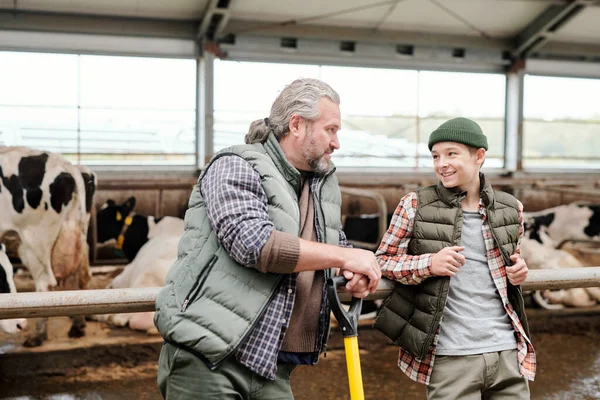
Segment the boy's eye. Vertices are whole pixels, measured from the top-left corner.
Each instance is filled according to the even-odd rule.
[[[438,156],[436,155],[432,155],[432,157],[434,160],[438,158]]]

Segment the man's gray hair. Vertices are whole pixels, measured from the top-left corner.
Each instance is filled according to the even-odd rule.
[[[289,124],[291,117],[295,114],[310,122],[317,120],[320,116],[319,101],[324,97],[339,105],[340,101],[338,93],[330,86],[326,83],[317,79],[307,78],[300,78],[285,87],[281,92],[272,105],[269,118],[257,120],[251,123],[249,130],[245,137],[245,142],[248,144],[260,142],[265,142],[270,132],[273,132],[278,141],[289,132]]]

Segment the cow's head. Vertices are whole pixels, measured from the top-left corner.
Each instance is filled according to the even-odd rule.
[[[89,215],[93,202],[93,197],[95,193],[97,184],[97,174],[86,166],[81,165],[77,165],[77,167],[81,173],[82,178],[84,183],[86,199],[86,211]]]
[[[97,243],[103,243],[113,238],[116,240],[121,233],[125,220],[133,210],[135,205],[136,200],[135,197],[131,197],[121,205],[117,205],[112,199],[108,199],[105,204],[102,205],[98,212],[96,217],[97,233]]]
[[[6,253],[6,249],[4,244],[0,243],[0,293],[16,293],[16,289],[13,278],[13,267]],[[25,328],[26,326],[26,319],[10,319],[8,320],[0,320],[0,330],[10,334],[13,334]]]
[[[536,241],[542,244],[554,247],[555,244],[548,232],[548,228],[553,221],[555,217],[554,213],[551,212],[547,214],[536,216],[524,216],[524,236],[528,238]]]

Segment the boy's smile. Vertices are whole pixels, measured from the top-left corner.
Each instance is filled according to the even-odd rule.
[[[432,154],[434,170],[438,178],[446,188],[452,188],[457,187],[465,192],[471,189],[478,191],[479,185],[478,177],[480,167],[483,162],[485,155],[485,150],[481,149],[476,152],[471,150],[465,145],[453,142],[438,142],[432,148]]]

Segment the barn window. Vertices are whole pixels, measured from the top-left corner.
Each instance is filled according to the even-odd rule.
[[[90,165],[193,165],[195,161],[195,77],[196,65],[194,60],[52,54],[0,52],[0,141],[8,145],[22,145],[61,153],[72,161]]]
[[[319,78],[319,67],[308,65],[281,64],[222,61],[216,60],[214,66],[214,139],[214,152],[229,146],[243,144],[245,135],[252,121],[268,117],[272,103],[284,86],[299,77]]]
[[[562,169],[569,168],[596,169],[600,168],[600,113],[598,109],[600,86],[600,79],[587,79],[526,75],[524,79],[523,168],[549,168]]]
[[[215,61],[214,151],[235,144],[241,144],[250,124],[254,120],[268,116],[272,102],[283,87],[297,77],[314,77],[328,82],[341,95],[342,129],[339,135],[341,149],[335,152],[333,160],[338,167],[359,168],[371,167],[418,168],[431,166],[431,157],[427,144],[429,134],[445,120],[458,116],[471,117],[478,121],[488,136],[490,146],[486,167],[503,167],[504,152],[505,76],[501,74],[461,73],[337,66],[260,63],[249,62]]]

